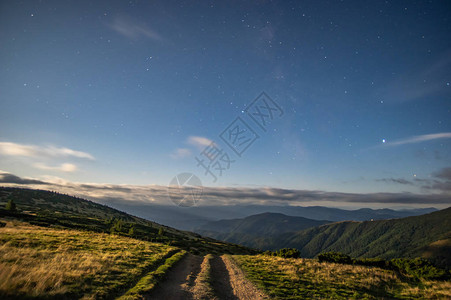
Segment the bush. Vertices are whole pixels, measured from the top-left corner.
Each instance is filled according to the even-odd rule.
[[[436,267],[426,259],[420,258],[411,259],[405,258],[399,258],[389,261],[400,273],[420,279],[421,278],[433,280],[431,279],[444,279],[447,275],[446,271]]]
[[[350,256],[347,255],[339,252],[325,252],[327,253],[322,253],[318,255],[318,260],[321,262],[329,262],[345,264],[352,264],[353,261]]]
[[[16,205],[12,199],[8,200],[8,201],[5,206],[6,210],[15,211],[16,209]]]
[[[284,249],[280,249],[274,252],[273,251],[273,256],[277,256],[285,258],[299,258],[300,256],[300,251],[294,248],[282,248]]]
[[[128,234],[131,236],[134,236],[135,234],[135,227],[136,226],[132,225],[129,230]]]
[[[381,258],[365,258],[361,259],[356,259],[352,262],[357,265],[371,266],[378,267],[386,269],[390,269],[392,267],[391,266],[390,262],[385,260]]]

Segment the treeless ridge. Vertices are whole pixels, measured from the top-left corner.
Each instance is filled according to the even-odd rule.
[[[185,299],[210,299],[251,300],[268,299],[268,297],[245,278],[243,271],[235,264],[230,256],[224,255],[220,257],[216,256],[212,257],[207,256],[203,258],[189,254],[178,263],[173,269],[168,272],[166,280],[160,284],[155,290],[145,297],[147,299],[166,299],[170,300]]]

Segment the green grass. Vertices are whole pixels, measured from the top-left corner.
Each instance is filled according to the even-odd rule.
[[[31,297],[60,298],[64,297],[73,298],[109,298],[120,295],[132,286],[151,269],[155,269],[166,257],[179,249],[172,246],[133,239],[116,235],[73,230],[53,229],[34,226],[22,222],[1,220],[7,225],[0,228],[0,297]]]
[[[117,299],[142,299],[144,295],[148,293],[153,290],[162,279],[165,279],[166,272],[169,270],[182,258],[186,255],[186,251],[182,250],[182,251],[176,253],[165,260],[164,264],[160,265],[157,269],[150,272],[143,276],[135,286],[126,292],[123,296]]]
[[[447,281],[413,281],[404,277],[393,271],[372,267],[339,264],[322,262],[312,259],[283,258],[263,255],[248,256],[239,255],[232,257],[245,272],[248,278],[264,291],[272,298],[281,299],[316,299],[320,298],[347,299],[374,299],[381,298],[404,299],[416,298],[437,299],[451,298],[451,283]]]

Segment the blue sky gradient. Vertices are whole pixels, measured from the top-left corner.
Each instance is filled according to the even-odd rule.
[[[450,193],[450,187],[432,187],[440,172],[451,166],[451,38],[451,6],[449,1],[290,1],[257,2],[185,1],[36,1],[0,3],[0,169],[8,173],[45,180],[143,185],[150,184],[166,185],[178,172],[196,173],[205,186],[266,186],[282,188],[361,193],[383,192]],[[283,117],[273,119],[266,133],[251,123],[260,137],[241,157],[236,156],[219,138],[219,134],[238,116],[251,122],[244,110],[263,90],[284,109]],[[236,160],[215,182],[198,167],[195,159],[205,146],[201,138],[214,141]],[[92,156],[75,155],[62,148],[83,152]]]

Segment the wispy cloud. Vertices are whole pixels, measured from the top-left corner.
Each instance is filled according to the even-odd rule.
[[[191,150],[186,148],[179,148],[174,151],[174,152],[170,154],[170,157],[174,159],[178,159],[185,158],[191,156]]]
[[[416,143],[423,142],[440,139],[446,139],[451,138],[451,132],[443,132],[445,133],[440,133],[430,134],[415,136],[404,139],[391,142],[388,142],[383,145],[387,146],[400,146],[400,145]]]
[[[415,184],[413,183],[412,182],[402,178],[383,178],[381,179],[376,179],[376,181],[388,183],[392,183],[406,185],[411,185]]]
[[[118,33],[130,39],[137,39],[142,37],[147,38],[154,40],[161,41],[162,39],[160,35],[145,24],[141,24],[134,20],[130,18],[122,17],[116,17],[110,25],[109,23],[109,27],[116,31]]]
[[[49,166],[43,163],[36,163],[32,165],[35,166],[33,167],[43,170],[57,171],[64,172],[74,172],[78,170],[78,168],[76,165],[69,163],[64,163],[58,166]]]
[[[94,158],[91,154],[84,152],[62,147],[46,146],[45,147],[34,145],[29,145],[7,142],[0,142],[0,155],[14,156],[33,157],[73,157],[94,160]]]
[[[451,191],[451,167],[446,167],[432,174],[434,178],[433,180],[429,180],[428,185],[422,186],[427,189],[437,190],[446,193],[450,193]]]
[[[210,144],[214,142],[213,141],[205,137],[195,136],[189,136],[187,140],[187,143],[194,146],[200,150],[202,150],[207,146],[212,145]]]
[[[189,136],[186,141],[186,144],[190,145],[195,147],[200,151],[204,150],[205,148],[213,143],[213,141],[205,137],[197,136]],[[169,156],[174,159],[180,159],[188,157],[192,155],[192,153],[191,149],[185,148],[178,148],[172,152]]]
[[[450,196],[451,188],[451,167],[447,167],[441,169],[436,172],[432,173],[428,178],[415,178],[412,180],[407,180],[403,178],[388,178],[376,179],[376,181],[394,184],[409,185],[416,186],[426,191],[434,191],[442,193],[446,195]]]

